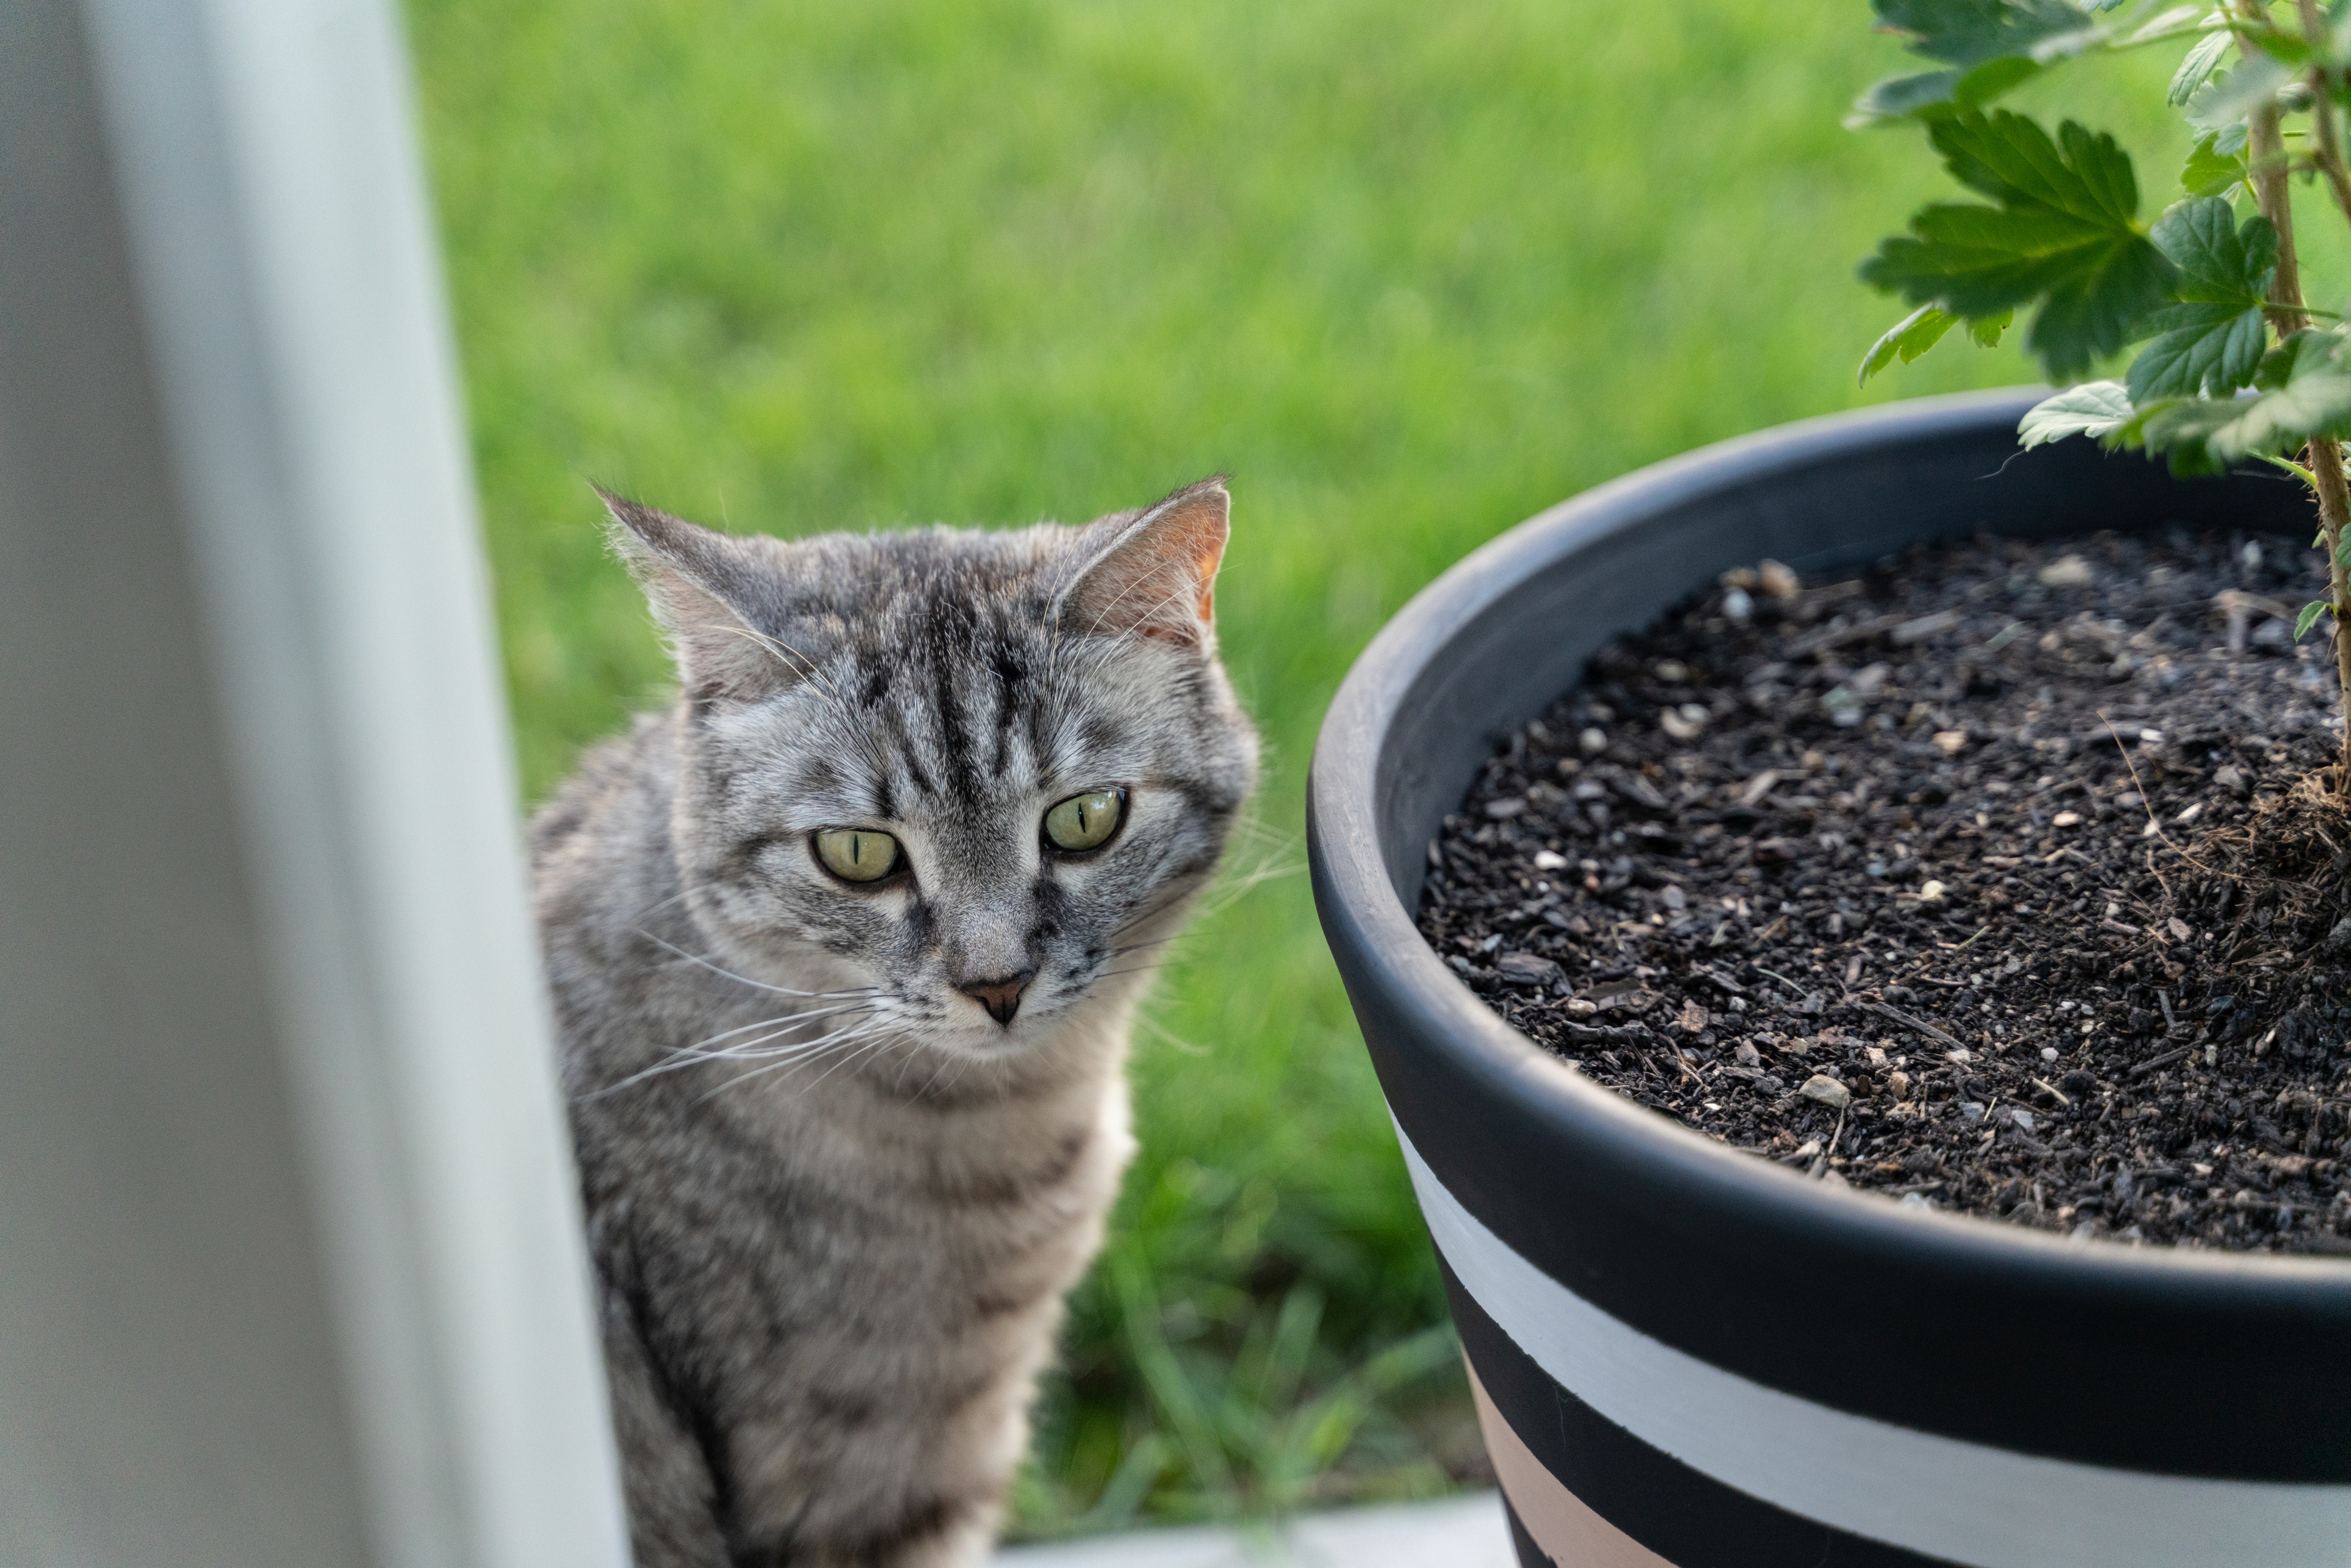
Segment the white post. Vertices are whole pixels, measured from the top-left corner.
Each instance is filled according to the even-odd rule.
[[[571,1171],[525,895],[512,776],[454,367],[395,15],[382,0],[14,0],[0,8],[0,1566],[619,1568],[627,1559]]]

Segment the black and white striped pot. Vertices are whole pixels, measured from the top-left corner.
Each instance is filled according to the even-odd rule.
[[[1566,691],[1594,648],[1733,566],[1771,556],[1809,571],[1872,559],[1919,539],[1986,531],[2028,536],[2186,523],[2307,528],[2309,509],[2292,486],[2252,477],[2180,483],[2135,456],[2106,457],[2080,442],[2019,455],[2012,433],[2026,399],[2001,394],[1934,400],[1800,424],[1711,447],[1631,476],[1539,516],[1468,557],[1410,602],[1354,665],[1322,728],[1310,786],[1310,847],[1319,910],[1381,1079],[1444,1272],[1522,1561],[1582,1568],[1766,1568],[1953,1563],[1977,1568],[2295,1568],[2351,1564],[2351,1264],[2078,1243],[1827,1187],[1705,1139],[1592,1084],[1510,1028],[1443,966],[1413,927],[1428,843],[1496,741]]]

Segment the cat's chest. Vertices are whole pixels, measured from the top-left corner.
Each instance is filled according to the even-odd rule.
[[[1124,1082],[1113,1070],[1026,1096],[974,1096],[954,1105],[904,1100],[847,1085],[832,1096],[795,1103],[789,1115],[767,1119],[754,1130],[783,1179],[767,1190],[781,1224],[829,1211],[841,1215],[860,1251],[910,1246],[967,1267],[1020,1266],[1029,1254],[1064,1239],[1087,1250],[1133,1150]]]

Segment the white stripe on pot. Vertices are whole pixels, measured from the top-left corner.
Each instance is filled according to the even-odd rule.
[[[1399,1126],[1398,1135],[1433,1240],[1458,1279],[1499,1328],[1555,1382],[1637,1438],[1728,1486],[1823,1524],[1975,1568],[2341,1568],[2351,1563],[2351,1487],[2197,1479],[2140,1473],[2032,1456],[1927,1433],[1831,1408],[1733,1375],[1647,1336],[1566,1289],[1488,1229],[1437,1178]]]

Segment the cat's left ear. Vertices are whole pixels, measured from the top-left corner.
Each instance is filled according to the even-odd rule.
[[[1060,598],[1061,623],[1081,634],[1123,635],[1131,632],[1187,647],[1205,647],[1213,637],[1213,586],[1228,538],[1229,496],[1220,476],[1188,486],[1140,513],[1090,525],[1081,547],[1094,547]]]

